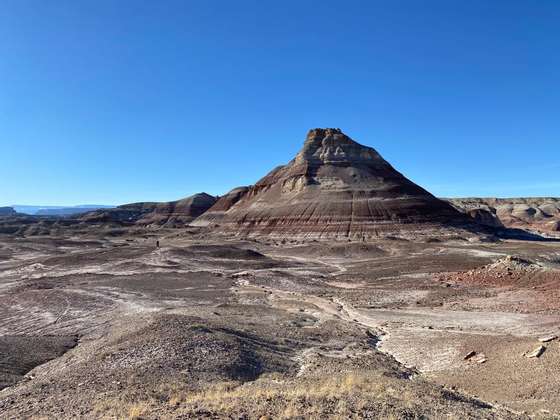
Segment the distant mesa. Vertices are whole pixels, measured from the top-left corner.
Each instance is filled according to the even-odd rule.
[[[41,216],[72,216],[102,209],[107,209],[113,207],[105,206],[101,207],[95,206],[91,207],[78,206],[74,207],[67,207],[47,209],[39,209],[34,215]]]
[[[204,214],[192,223],[196,226],[215,226],[218,231],[252,235],[264,234],[282,236],[367,238],[382,235],[388,232],[423,230],[430,226],[434,228],[465,225],[472,223],[471,219],[448,203],[437,198],[399,173],[372,148],[359,144],[336,128],[317,128],[309,131],[302,148],[293,160],[286,165],[278,167],[252,186],[235,189],[221,198]]]
[[[63,217],[72,216],[83,213],[98,210],[98,209],[111,208],[115,206],[88,204],[85,205],[71,206],[43,206],[21,205],[14,205],[13,207],[18,213],[30,215],[42,216]]]
[[[10,207],[0,207],[0,216],[11,216],[16,215],[16,212],[14,208]]]

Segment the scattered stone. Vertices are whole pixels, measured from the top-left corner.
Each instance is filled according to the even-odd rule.
[[[550,335],[552,336],[548,336],[540,338],[537,340],[543,343],[546,343],[554,340],[558,338],[558,336],[554,335]]]
[[[546,347],[542,346],[540,346],[534,350],[526,355],[527,358],[537,358],[541,356],[544,352],[546,349]]]
[[[247,271],[243,271],[241,272],[235,273],[231,275],[231,279],[232,278],[248,277],[251,276],[251,273]]]

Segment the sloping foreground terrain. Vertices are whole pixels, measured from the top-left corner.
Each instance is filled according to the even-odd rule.
[[[131,231],[120,236],[39,236],[27,238],[0,235],[0,384],[0,419],[41,418],[372,418],[497,419],[552,418],[560,413],[558,364],[560,360],[559,330],[560,314],[559,284],[560,246],[554,242],[537,243],[513,241],[477,245],[463,240],[418,243],[399,239],[378,240],[374,243],[274,241],[212,240],[207,234],[160,230],[157,237]],[[526,357],[541,346],[539,357]]]
[[[359,144],[337,129],[317,129],[309,130],[302,149],[290,163],[275,169],[251,187],[237,189],[224,196],[204,214],[192,223],[196,226],[214,226],[216,230],[251,236],[264,234],[277,237],[334,238],[365,239],[402,233],[409,236],[423,235],[430,230],[450,234],[452,228],[466,228],[473,221],[446,202],[438,199],[399,173],[373,149]]]

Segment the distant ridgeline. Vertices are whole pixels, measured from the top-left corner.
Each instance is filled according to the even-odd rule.
[[[560,199],[551,198],[531,199],[501,199],[489,198],[439,199],[407,178],[390,165],[375,149],[357,143],[337,128],[317,128],[309,131],[302,148],[288,164],[277,167],[253,185],[238,187],[221,197],[200,193],[180,200],[168,202],[139,202],[116,207],[89,205],[66,207],[17,206],[0,208],[0,232],[45,234],[54,227],[63,228],[70,226],[87,227],[102,225],[113,227],[135,226],[176,228],[189,227],[203,228],[221,234],[245,236],[261,236],[314,239],[326,238],[364,240],[387,236],[406,238],[438,236],[469,238],[490,235],[513,228],[550,234],[560,231]]]
[[[0,216],[8,216],[15,215],[16,213],[16,211],[11,207],[0,207]]]
[[[70,216],[106,208],[112,208],[115,206],[99,205],[90,205],[68,206],[40,206],[18,205],[14,205],[13,208],[19,213],[31,215],[46,216]]]

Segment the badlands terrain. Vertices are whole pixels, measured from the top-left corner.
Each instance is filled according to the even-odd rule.
[[[202,194],[172,203],[137,203],[68,218],[29,217],[6,210],[0,221],[0,419],[92,418],[123,419],[209,418],[258,419],[294,418],[457,419],[505,419],[558,418],[560,414],[560,343],[560,245],[553,230],[542,231],[507,222],[483,223],[482,212],[521,215],[520,210],[493,212],[500,203],[470,199],[462,201],[441,201],[397,172],[375,150],[356,143],[337,129],[311,129],[301,150],[291,162],[272,171],[254,185],[236,189],[220,198]],[[554,210],[546,206],[544,220]],[[526,207],[543,205],[526,201]]]

